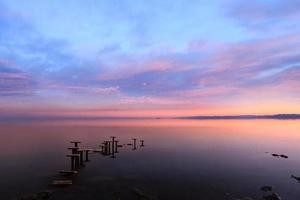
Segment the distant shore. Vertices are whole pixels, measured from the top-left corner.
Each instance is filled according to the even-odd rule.
[[[275,115],[235,115],[217,116],[195,116],[179,117],[175,118],[178,119],[197,119],[202,120],[209,119],[283,119],[281,120],[288,119],[300,119],[300,114],[277,114]]]

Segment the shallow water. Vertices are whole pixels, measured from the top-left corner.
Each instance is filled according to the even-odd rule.
[[[291,200],[300,200],[300,183],[290,178],[291,174],[300,175],[300,120],[144,120],[85,120],[69,121],[36,122],[1,124],[0,129],[0,191],[1,199],[14,199],[25,194],[30,194],[46,189],[53,191],[52,199],[138,199],[137,192],[156,199],[233,199],[247,196],[257,198],[263,196],[260,186],[269,185],[284,199]],[[132,150],[132,146],[126,146],[120,149],[115,159],[95,153],[90,155],[91,162],[86,163],[77,176],[73,177],[73,185],[67,188],[60,189],[49,186],[52,180],[61,179],[58,175],[59,170],[70,168],[69,159],[65,156],[69,152],[66,148],[72,146],[68,141],[75,140],[82,140],[82,147],[97,148],[102,141],[108,139],[112,135],[117,137],[121,144],[127,144],[134,138],[145,140],[145,147],[140,147],[136,150]],[[289,155],[288,159],[272,157],[270,153],[275,153]]]

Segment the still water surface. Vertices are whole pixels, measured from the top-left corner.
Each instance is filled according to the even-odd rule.
[[[290,178],[291,174],[300,176],[300,120],[294,120],[140,120],[78,120],[76,121],[61,121],[0,124],[0,199],[14,199],[25,194],[29,194],[47,189],[53,191],[52,199],[139,199],[136,191],[154,199],[232,199],[244,197],[260,198],[264,193],[260,190],[260,186],[269,185],[285,200],[300,200],[300,184],[294,179]],[[127,144],[134,138],[143,139],[146,146],[133,151],[130,145],[120,149],[115,159],[109,158],[96,153],[90,155],[91,162],[87,163],[73,179],[73,185],[67,188],[59,189],[48,186],[54,180],[59,179],[58,170],[69,169],[70,163],[66,155],[69,151],[65,148],[72,146],[68,141],[75,140],[82,140],[82,146],[96,149],[103,140],[107,140],[111,136],[116,136],[121,144]],[[272,153],[289,155],[288,159],[272,157]]]

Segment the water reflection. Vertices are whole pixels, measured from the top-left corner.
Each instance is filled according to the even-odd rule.
[[[123,199],[134,199],[135,193],[146,194],[162,199],[238,199],[246,196],[258,199],[265,195],[259,190],[263,186],[269,186],[284,199],[298,200],[300,192],[299,183],[290,176],[300,177],[300,161],[299,157],[300,125],[299,120],[227,120],[221,121],[173,120],[154,120],[150,122],[142,121],[108,122],[74,122],[30,124],[9,124],[0,126],[0,157],[1,161],[0,170],[0,191],[2,199],[14,198],[17,193],[33,193],[47,188],[48,183],[52,181],[58,169],[66,169],[70,171],[71,158],[66,159],[65,155],[74,153],[72,149],[66,150],[67,144],[71,141],[75,142],[81,141],[76,147],[90,152],[83,151],[83,163],[87,167],[80,167],[80,174],[74,178],[74,185],[69,188],[59,190],[50,198],[59,199],[112,199],[112,194]],[[68,147],[75,148],[74,142]],[[280,155],[275,158],[272,154]],[[285,154],[288,158],[280,156]],[[140,148],[144,145],[148,148]],[[70,179],[67,174],[66,180]],[[86,163],[86,159],[91,162]]]

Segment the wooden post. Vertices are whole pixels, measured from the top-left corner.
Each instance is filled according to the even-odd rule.
[[[104,151],[101,153],[104,155],[108,155],[109,149],[109,145],[108,141],[104,141],[103,143],[104,145],[103,149],[104,147]]]
[[[83,150],[78,150],[78,152],[80,156],[79,155],[80,165],[83,166]]]
[[[91,149],[84,149],[85,153],[85,162],[88,162],[89,161],[89,157],[87,156],[89,156],[89,152],[93,150]]]
[[[144,140],[140,140],[141,144],[140,146],[143,147],[144,145]]]
[[[104,145],[100,145],[102,153],[104,152]]]
[[[77,154],[77,149],[78,151],[79,147],[70,147],[67,149],[72,150],[72,154]]]
[[[118,150],[118,142],[120,141],[116,140],[115,141],[115,153],[119,153]]]
[[[134,138],[133,139],[134,143],[134,147],[133,150],[134,150],[138,149],[136,147],[136,140],[138,139]]]
[[[78,144],[82,142],[79,141],[71,141],[69,142],[74,144],[74,147],[78,147]]]
[[[71,170],[73,170],[77,167],[78,167],[77,161],[80,155],[78,154],[69,154],[66,156],[71,158]]]
[[[108,147],[108,155],[112,154],[111,153],[111,141],[107,141]]]
[[[111,145],[112,150],[111,148],[111,151],[113,154],[115,150],[115,139],[116,137],[115,136],[111,136],[112,140]]]

